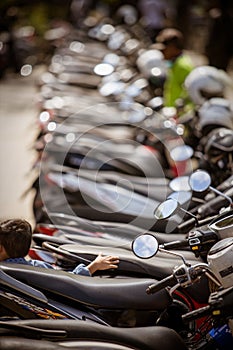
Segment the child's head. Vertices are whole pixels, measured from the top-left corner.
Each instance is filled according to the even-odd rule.
[[[26,220],[18,219],[10,219],[12,220],[7,220],[0,223],[0,261],[9,258],[15,258],[24,257],[27,255],[30,248],[32,235],[32,229],[30,224]]]

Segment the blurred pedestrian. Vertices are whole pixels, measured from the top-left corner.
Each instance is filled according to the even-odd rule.
[[[167,77],[164,86],[164,105],[176,107],[177,100],[183,99],[187,99],[188,96],[184,84],[185,79],[192,70],[193,70],[194,66],[190,56],[186,53],[184,51],[183,34],[178,30],[174,28],[165,28],[157,35],[155,39],[156,43],[153,47],[160,49],[162,52],[166,61],[168,70],[167,73]]]

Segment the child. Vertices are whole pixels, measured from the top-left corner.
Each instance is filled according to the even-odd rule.
[[[49,268],[54,268],[51,264],[37,260],[28,260],[25,258],[29,251],[31,245],[32,235],[32,229],[30,224],[26,220],[18,219],[13,219],[11,220],[7,220],[1,223],[0,224],[0,260],[5,262],[30,265],[38,267]],[[79,264],[72,272],[76,274],[91,276],[98,270],[116,269],[118,266],[119,260],[117,256],[104,256],[100,253],[89,265]]]

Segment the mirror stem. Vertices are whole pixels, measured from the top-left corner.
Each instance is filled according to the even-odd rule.
[[[158,251],[159,250],[161,252],[162,252],[176,256],[180,257],[183,261],[185,265],[189,266],[188,265],[185,259],[181,254],[175,253],[173,251],[169,251],[159,247]]]
[[[198,226],[199,224],[198,220],[196,216],[190,212],[180,207],[179,209],[186,213],[195,219],[195,224],[196,222],[195,226]]]
[[[230,197],[227,195],[219,191],[215,188],[211,186],[209,186],[209,189],[216,193],[217,194],[223,197],[229,201],[230,202],[230,206],[233,207],[233,202],[231,198],[232,197]]]

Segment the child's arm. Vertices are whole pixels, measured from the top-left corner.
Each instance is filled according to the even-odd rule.
[[[98,270],[101,270],[114,269],[118,268],[119,258],[120,257],[114,256],[109,256],[111,255],[105,256],[103,256],[102,253],[99,253],[98,255],[87,267],[90,272],[91,275]]]

